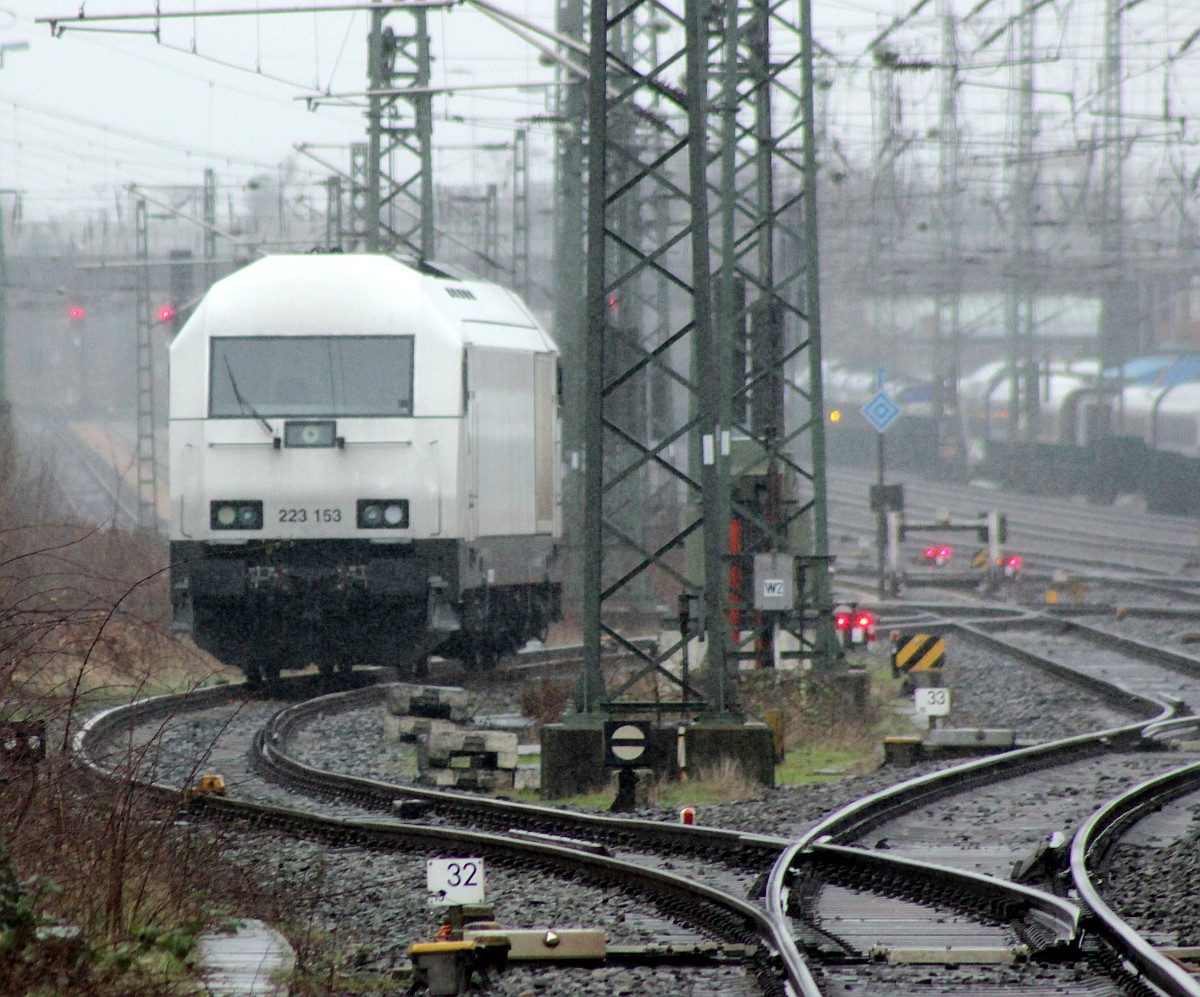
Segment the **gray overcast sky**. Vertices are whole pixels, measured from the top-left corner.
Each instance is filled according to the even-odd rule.
[[[114,191],[133,181],[146,184],[198,183],[206,166],[217,170],[219,184],[242,184],[253,175],[275,171],[297,143],[343,147],[365,136],[365,122],[359,110],[325,105],[314,113],[295,97],[316,91],[360,91],[365,88],[367,13],[270,15],[163,21],[160,43],[150,34],[112,34],[70,30],[57,39],[34,18],[78,12],[78,0],[0,0],[0,45],[28,42],[28,51],[7,51],[0,75],[0,186],[24,191],[26,217],[37,217],[76,205],[111,204]],[[430,13],[437,84],[463,86],[550,78],[550,71],[537,65],[537,52],[467,7]],[[546,90],[482,92],[439,100],[440,114],[465,118],[464,123],[438,123],[439,167],[465,181],[494,182],[507,164],[504,152],[471,153],[468,144],[509,142],[516,119],[546,112]],[[153,0],[87,0],[88,15],[153,10]],[[163,10],[231,9],[239,2],[167,2]],[[330,172],[301,156],[297,168],[319,179]],[[535,17],[550,4],[519,1],[518,13]],[[151,21],[108,23],[105,27],[134,31],[151,27]],[[344,167],[346,154],[327,148],[318,153]],[[286,6],[288,0],[259,0],[258,7]],[[401,28],[412,22],[399,14],[388,20]],[[242,0],[241,6],[254,9],[256,0]]]
[[[141,34],[68,32],[58,39],[34,18],[78,13],[80,0],[0,0],[0,45],[28,42],[28,51],[7,51],[0,75],[0,187],[22,190],[26,219],[108,207],[126,184],[197,184],[206,166],[214,169],[222,186],[241,186],[254,175],[273,173],[299,143],[343,147],[365,135],[360,111],[326,106],[312,113],[296,97],[316,90],[353,91],[365,88],[366,13],[334,13],[164,20],[160,42],[145,31],[151,22],[108,24]],[[1198,168],[1193,118],[1200,116],[1200,43],[1185,49],[1200,10],[1197,0],[1144,0],[1126,13],[1125,65],[1127,130],[1157,154]],[[1058,0],[1038,12],[1037,31],[1039,144],[1086,142],[1097,130],[1099,103],[1095,98],[1104,0]],[[838,55],[838,67],[825,66],[833,85],[825,99],[825,121],[843,156],[868,164],[872,155],[869,40],[912,4],[893,0],[813,0],[817,39]],[[436,102],[439,181],[504,184],[512,167],[505,150],[477,151],[478,144],[509,142],[516,121],[547,111],[547,90],[536,88],[464,93]],[[1012,137],[1004,117],[1012,81],[1010,31],[981,50],[980,46],[1019,9],[1019,0],[993,0],[958,33],[966,68],[960,93],[965,136],[981,178],[996,170],[985,158],[999,154]],[[467,5],[430,14],[437,85],[459,85],[548,81],[552,72],[538,64],[538,53]],[[918,156],[938,118],[938,72],[897,74],[903,102],[903,125]],[[942,41],[935,0],[892,38],[902,58],[938,59]],[[500,7],[552,27],[554,0],[500,0]],[[152,12],[155,0],[85,0],[85,13]],[[239,0],[158,0],[165,11],[199,11],[237,7]],[[531,165],[544,171],[550,161],[551,133],[545,124],[532,133]],[[297,174],[319,180],[330,171],[296,156]],[[286,6],[288,0],[240,0],[243,8]],[[977,3],[953,0],[951,7],[963,15]],[[327,149],[329,160],[345,165],[345,155]]]

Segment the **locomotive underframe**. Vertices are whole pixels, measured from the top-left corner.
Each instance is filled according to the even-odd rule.
[[[171,589],[175,630],[190,631],[199,646],[255,679],[314,664],[323,672],[348,671],[355,664],[383,664],[418,670],[433,650],[484,666],[533,639],[543,639],[549,623],[562,618],[558,544],[552,537],[510,537],[471,542],[436,540],[381,544],[366,541],[295,540],[218,544],[174,541],[171,545]]]

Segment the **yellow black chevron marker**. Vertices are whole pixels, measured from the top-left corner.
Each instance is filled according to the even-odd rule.
[[[892,657],[893,669],[895,673],[909,673],[921,671],[938,670],[942,667],[946,643],[940,634],[915,634],[900,636],[896,642]]]

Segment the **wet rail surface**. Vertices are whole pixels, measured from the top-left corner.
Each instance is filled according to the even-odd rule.
[[[721,981],[713,992],[737,994],[783,993],[783,982],[772,949],[771,925],[761,904],[745,899],[757,879],[760,884],[783,842],[698,829],[696,836],[719,842],[700,851],[677,844],[668,849],[636,844],[651,832],[615,818],[591,825],[604,828],[611,845],[562,836],[562,818],[554,829],[527,813],[523,823],[541,834],[521,834],[511,817],[496,820],[493,801],[461,794],[457,804],[433,820],[405,820],[389,815],[396,788],[330,775],[319,789],[309,782],[301,792],[261,779],[252,748],[256,740],[262,747],[265,727],[286,702],[244,698],[236,688],[203,691],[189,702],[168,698],[103,716],[81,735],[78,749],[102,771],[118,766],[119,775],[155,782],[163,798],[174,798],[201,773],[219,764],[226,778],[228,797],[198,797],[189,805],[205,815],[274,828],[280,833],[313,836],[340,848],[350,845],[392,854],[398,849],[425,855],[482,854],[525,897],[557,892],[575,896],[557,906],[574,909],[575,926],[602,926],[623,960],[675,981],[686,978],[701,986],[707,973]],[[724,853],[724,871],[702,879],[687,875],[704,871],[700,855]],[[388,903],[425,909],[424,891],[412,897],[388,897]],[[506,912],[523,923],[539,905],[535,902],[524,910]],[[738,852],[742,863],[758,863],[737,871],[728,858]]]

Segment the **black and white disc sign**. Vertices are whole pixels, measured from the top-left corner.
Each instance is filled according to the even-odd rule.
[[[427,888],[429,904],[433,906],[448,906],[484,903],[485,896],[484,862],[482,858],[427,859]]]
[[[607,721],[604,726],[606,757],[605,763],[609,767],[636,767],[644,765],[651,725],[641,721]]]

